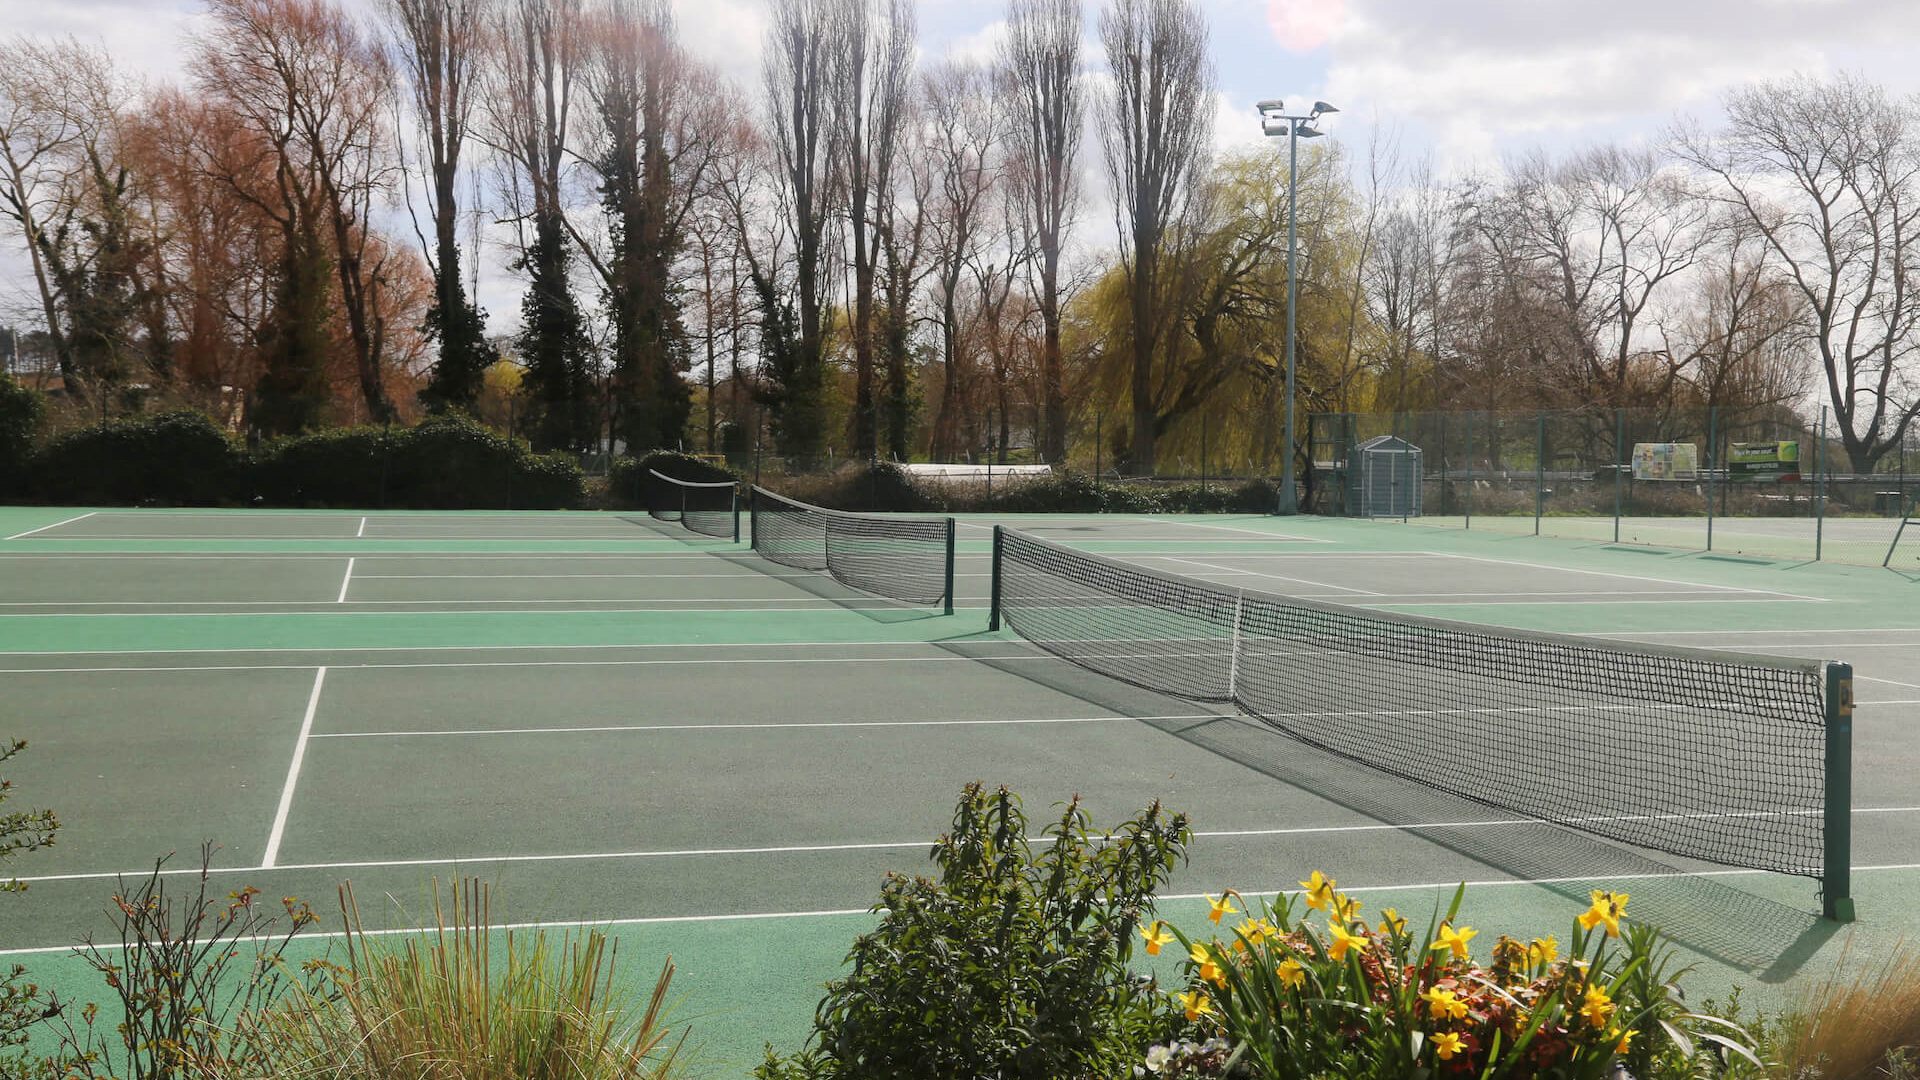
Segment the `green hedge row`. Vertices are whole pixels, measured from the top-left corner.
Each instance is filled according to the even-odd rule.
[[[373,428],[336,429],[275,441],[252,454],[199,412],[177,411],[62,433],[28,452],[5,495],[48,504],[266,505],[308,507],[459,509],[482,508],[563,509],[581,507],[587,499],[585,478],[577,462],[564,456],[542,456],[462,415],[432,417],[412,427],[389,430]],[[0,422],[0,457],[17,451]],[[0,391],[0,414],[8,398]]]

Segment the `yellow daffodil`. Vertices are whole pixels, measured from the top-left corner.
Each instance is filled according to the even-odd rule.
[[[1467,944],[1478,933],[1472,927],[1462,927],[1457,930],[1450,925],[1442,924],[1439,933],[1439,940],[1430,947],[1432,951],[1450,950],[1453,958],[1464,959],[1469,956]]]
[[[1468,1011],[1468,1005],[1456,996],[1452,991],[1440,988],[1431,988],[1422,995],[1428,1003],[1433,1019],[1460,1019],[1465,1017]]]
[[[1202,1016],[1213,1015],[1214,1011],[1210,999],[1202,992],[1196,990],[1176,995],[1176,999],[1181,1006],[1186,1019],[1190,1022],[1196,1021]]]
[[[1335,882],[1331,879],[1325,878],[1321,872],[1317,870],[1310,875],[1309,880],[1298,882],[1307,893],[1307,904],[1310,909],[1326,910],[1334,897]]]
[[[1406,933],[1406,921],[1404,917],[1400,916],[1394,908],[1389,907],[1382,910],[1383,921],[1380,925],[1381,934],[1390,936]]]
[[[1597,925],[1605,924],[1607,937],[1617,937],[1619,933],[1619,921],[1623,916],[1628,894],[1608,891],[1594,890],[1592,894],[1592,904],[1588,911],[1579,916],[1577,920],[1583,929],[1590,931]]]
[[[1457,1033],[1449,1032],[1441,1032],[1432,1037],[1438,1057],[1442,1060],[1448,1060],[1465,1050],[1465,1043],[1463,1037]]]
[[[1551,964],[1558,956],[1556,937],[1550,936],[1545,938],[1535,938],[1528,947],[1527,953],[1529,963],[1534,965]]]
[[[1624,1030],[1619,1033],[1618,1039],[1613,1050],[1616,1055],[1623,1055],[1629,1052],[1631,1042],[1637,1034],[1634,1030]]]
[[[1591,986],[1586,990],[1583,1003],[1578,1012],[1595,1028],[1604,1027],[1613,1012],[1614,1008],[1606,989],[1596,986]]]
[[[1209,915],[1210,921],[1216,924],[1220,923],[1223,916],[1238,913],[1238,909],[1232,907],[1230,899],[1231,894],[1223,893],[1217,900],[1209,899],[1211,909]]]
[[[1359,901],[1344,894],[1335,894],[1331,902],[1329,913],[1330,919],[1343,923],[1349,923],[1355,920],[1358,911],[1362,905]]]
[[[1198,968],[1198,975],[1202,980],[1217,982],[1221,980],[1222,974],[1211,949],[1207,945],[1195,944],[1190,947],[1190,959]]]
[[[1292,958],[1286,958],[1277,967],[1277,975],[1283,984],[1291,988],[1297,989],[1304,985],[1306,978],[1305,968]]]
[[[1252,944],[1259,944],[1264,938],[1266,934],[1266,920],[1259,920],[1249,917],[1243,920],[1236,928],[1238,934]]]
[[[1158,955],[1163,946],[1174,941],[1175,937],[1169,928],[1162,922],[1156,921],[1148,927],[1141,929],[1140,933],[1145,940],[1145,952],[1149,955]]]
[[[1357,946],[1362,952],[1367,947],[1367,939],[1363,936],[1354,934],[1339,922],[1333,922],[1327,927],[1331,940],[1327,947],[1328,956],[1335,961],[1342,960],[1349,949]]]

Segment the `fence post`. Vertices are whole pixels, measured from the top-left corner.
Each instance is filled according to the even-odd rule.
[[[1541,529],[1541,519],[1544,509],[1545,458],[1546,450],[1546,413],[1541,409],[1537,414],[1536,467],[1536,509],[1534,525],[1534,535],[1539,536]]]
[[[1203,410],[1201,417],[1200,479],[1201,493],[1204,507],[1204,499],[1207,492],[1207,433],[1207,413]]]
[[[1714,503],[1714,468],[1718,459],[1715,449],[1717,444],[1717,407],[1710,405],[1707,447],[1707,479],[1706,492],[1707,514],[1706,549],[1710,553],[1713,549]]]
[[[1827,407],[1823,406],[1820,422],[1816,438],[1814,507],[1816,519],[1816,540],[1815,561],[1822,561],[1824,518],[1825,490],[1825,464]]]
[[[1624,408],[1616,408],[1616,425],[1614,455],[1614,543],[1619,543],[1622,511],[1623,471],[1625,467],[1630,467],[1631,457],[1625,447]]]
[[[1094,484],[1097,491],[1100,487],[1101,483],[1102,426],[1102,415],[1096,410],[1096,427],[1094,473]]]
[[[1474,466],[1473,413],[1470,409],[1466,415],[1466,446],[1467,450],[1466,467],[1466,486],[1463,529],[1471,530],[1471,514],[1474,485]]]

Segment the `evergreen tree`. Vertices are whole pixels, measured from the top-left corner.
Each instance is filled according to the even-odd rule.
[[[521,388],[529,399],[526,431],[536,450],[589,450],[594,446],[597,428],[592,407],[591,346],[570,283],[571,254],[558,212],[541,211],[534,216],[532,244],[514,268],[527,274],[530,283],[521,303],[522,325],[514,344],[525,370]]]

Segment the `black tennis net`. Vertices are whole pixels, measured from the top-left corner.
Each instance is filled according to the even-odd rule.
[[[750,498],[752,547],[765,558],[785,566],[828,573],[836,580],[855,589],[915,604],[942,604],[949,615],[953,608],[954,523],[951,518],[863,514],[832,510],[793,500],[754,485]]]
[[[1380,770],[1499,810],[1649,849],[1725,864],[1820,878],[1828,916],[1848,919],[1851,670],[1847,665],[1607,642],[1383,613],[1237,589],[1112,560],[1004,528],[995,530],[993,629],[1005,625],[1046,651],[1117,680],[1191,700],[1227,703],[1290,737]]]
[[[737,486],[734,482],[689,482],[667,476],[656,470],[649,470],[647,489],[647,510],[655,520],[677,522],[690,531],[718,538],[739,540],[739,522]]]

